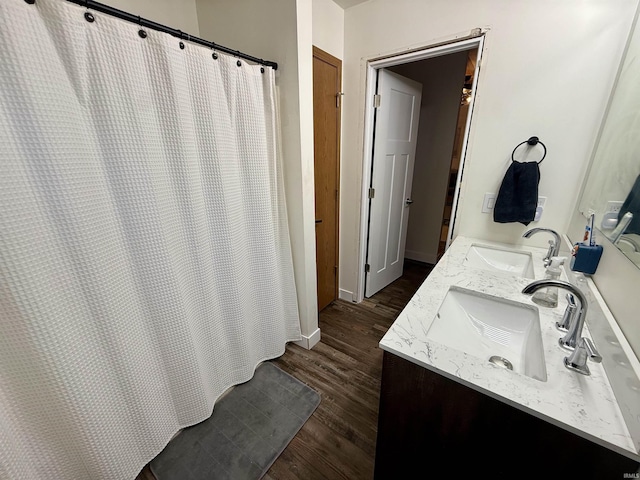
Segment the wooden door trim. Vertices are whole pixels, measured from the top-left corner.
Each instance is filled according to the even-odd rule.
[[[337,119],[336,148],[337,155],[336,168],[336,188],[337,190],[336,197],[336,265],[335,299],[339,299],[339,260],[340,246],[339,242],[340,236],[340,178],[341,156],[341,123],[342,99],[339,99],[339,106],[336,110]],[[336,94],[342,91],[342,61],[328,53],[313,45],[312,48],[312,57],[331,65],[337,69],[338,83],[336,87]]]

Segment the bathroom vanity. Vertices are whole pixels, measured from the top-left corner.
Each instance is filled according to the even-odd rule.
[[[618,401],[602,364],[589,362],[590,375],[586,376],[565,368],[563,359],[571,353],[558,346],[558,338],[565,335],[554,327],[561,320],[566,304],[565,291],[559,290],[559,305],[555,308],[541,308],[520,292],[529,283],[544,276],[543,258],[546,251],[538,248],[507,246],[481,240],[458,237],[380,342],[384,355],[375,472],[376,478],[409,478],[426,469],[446,470],[450,476],[490,475],[494,478],[546,478],[560,476],[583,478],[634,478],[640,466],[640,440],[631,433],[627,425],[636,413],[635,396]],[[590,338],[589,317],[582,335]],[[460,317],[469,316],[464,326]]]

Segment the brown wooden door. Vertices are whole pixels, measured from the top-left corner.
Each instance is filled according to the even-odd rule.
[[[314,119],[314,168],[315,178],[316,252],[318,309],[321,310],[337,298],[338,286],[338,254],[339,184],[340,122],[341,100],[341,61],[316,47],[313,47]]]

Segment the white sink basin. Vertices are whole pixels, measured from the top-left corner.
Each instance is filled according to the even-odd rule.
[[[460,351],[541,381],[546,381],[547,377],[542,343],[538,309],[533,306],[519,303],[452,286],[448,291],[427,334],[427,338]]]
[[[523,251],[504,249],[476,244],[472,244],[465,257],[464,264],[471,267],[497,272],[505,273],[522,277],[534,279],[533,262],[531,254]]]
[[[626,253],[633,253],[640,252],[640,236],[635,234],[629,234],[623,235],[618,239],[617,247],[621,250]]]

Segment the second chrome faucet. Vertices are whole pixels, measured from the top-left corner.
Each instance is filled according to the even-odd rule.
[[[557,257],[559,253],[560,245],[561,242],[560,235],[554,230],[546,228],[532,228],[524,233],[523,236],[525,238],[529,238],[535,234],[542,232],[546,232],[551,234],[554,238],[553,240],[549,240],[549,249],[544,259],[544,265],[545,267],[549,266],[552,257]]]
[[[580,349],[580,351],[565,358],[565,366],[584,374],[588,375],[590,371],[586,367],[586,363],[587,357],[597,362],[601,359],[592,343],[583,341],[582,332],[586,318],[588,307],[588,301],[582,292],[575,286],[565,281],[559,280],[540,280],[530,283],[521,292],[529,295],[542,288],[553,287],[561,288],[567,290],[578,299],[579,305],[577,313],[570,316],[567,334],[558,340],[561,347],[572,350]],[[588,355],[584,354],[582,350],[587,347],[590,351]]]

